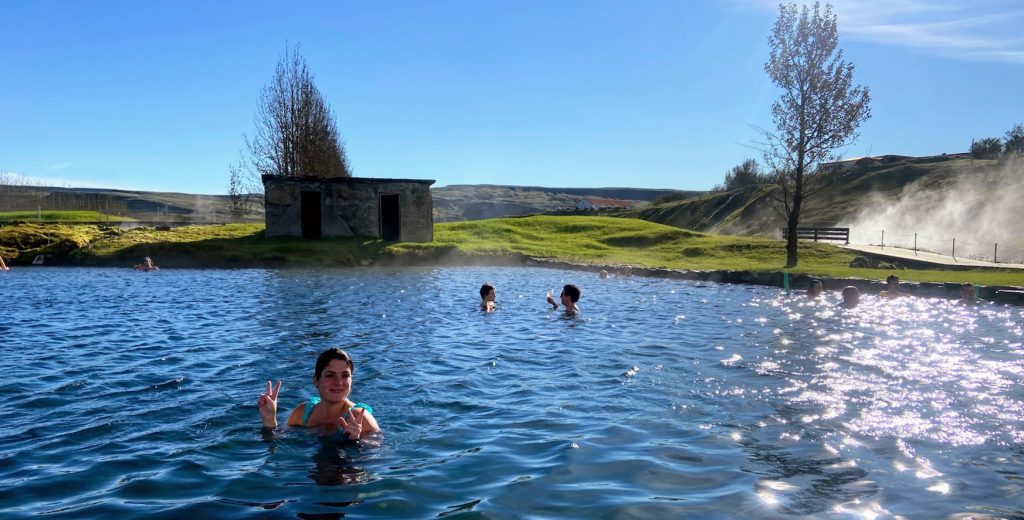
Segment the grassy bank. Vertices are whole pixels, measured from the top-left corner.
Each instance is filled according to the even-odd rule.
[[[0,212],[0,222],[13,222],[17,221],[28,222],[114,222],[133,221],[134,219],[101,213],[94,211],[12,211],[10,212]]]
[[[430,243],[389,243],[374,239],[356,238],[309,241],[297,239],[264,239],[262,225],[250,224],[178,228],[164,232],[146,228],[125,231],[89,225],[56,225],[24,224],[0,227],[0,255],[26,265],[37,254],[53,254],[50,263],[101,266],[126,266],[137,262],[143,256],[150,256],[165,267],[329,266],[461,263],[484,257],[519,255],[593,264],[630,264],[634,266],[710,270],[781,271],[785,260],[784,242],[767,239],[703,234],[639,220],[621,218],[536,216],[441,224],[435,225],[435,241]],[[792,273],[837,277],[883,279],[891,270],[847,268],[854,255],[847,250],[825,244],[801,243],[801,264]],[[903,270],[899,275],[905,280],[1024,286],[1024,272],[1001,270],[948,271],[944,270]]]

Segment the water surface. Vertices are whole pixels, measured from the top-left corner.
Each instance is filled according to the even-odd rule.
[[[966,308],[944,300],[866,298],[861,308],[849,312],[835,307],[835,293],[815,303],[769,288],[636,278],[598,280],[595,274],[544,269],[472,268],[387,271],[168,270],[150,273],[114,269],[24,268],[0,274],[4,313],[0,332],[0,517],[247,517],[264,514],[303,518],[416,517],[750,517],[931,518],[962,514],[1024,517],[1024,315],[1019,308],[984,305]],[[261,434],[255,402],[267,379],[283,379],[279,417],[310,395],[314,357],[332,345],[347,349],[356,360],[354,399],[372,404],[385,433],[381,447],[338,444],[301,429],[285,431],[270,441]],[[573,281],[583,287],[582,316],[566,320],[544,304],[545,293]],[[499,311],[481,315],[476,291],[485,280],[496,285]]]

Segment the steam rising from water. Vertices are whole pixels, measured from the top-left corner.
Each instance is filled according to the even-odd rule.
[[[895,201],[890,197],[878,196],[850,221],[839,225],[851,228],[851,242],[861,244],[880,244],[883,230],[885,246],[913,247],[916,232],[918,249],[951,255],[955,237],[957,257],[991,260],[994,254],[994,244],[998,244],[998,261],[1003,262],[1024,263],[1024,199],[1024,160],[1017,159],[989,169],[981,168],[959,172],[951,183],[940,188],[925,186],[926,179],[922,179],[906,187]]]
[[[216,213],[216,207],[207,198],[195,197],[195,201],[193,207],[194,209],[191,217],[196,220],[201,221],[212,222],[217,220]]]

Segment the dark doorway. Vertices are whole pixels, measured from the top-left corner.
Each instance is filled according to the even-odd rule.
[[[321,212],[321,193],[318,191],[303,191],[301,194],[301,235],[303,239],[308,239],[317,240],[321,238],[321,227],[322,223]]]
[[[399,194],[382,194],[380,197],[380,227],[381,237],[383,240],[394,241],[400,240],[400,215]]]

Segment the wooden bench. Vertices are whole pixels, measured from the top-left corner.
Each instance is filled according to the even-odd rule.
[[[843,241],[847,246],[849,243],[849,228],[817,227],[797,227],[796,234],[798,239],[818,241]],[[788,228],[783,228],[783,238],[788,240]]]

